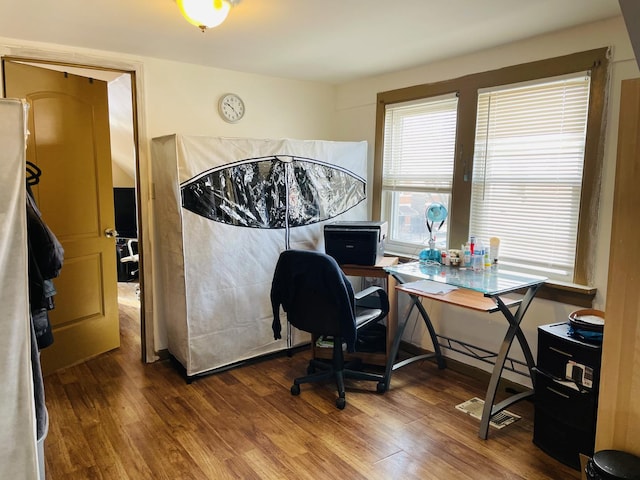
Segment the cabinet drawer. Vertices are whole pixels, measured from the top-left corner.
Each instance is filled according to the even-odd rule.
[[[565,385],[537,370],[535,370],[535,401],[536,409],[544,410],[560,422],[575,426],[585,430],[594,430],[596,421],[597,397],[596,393],[592,391],[579,391]]]
[[[586,431],[580,428],[562,422],[546,411],[536,406],[535,411],[534,424],[533,443],[540,448],[546,453],[563,463],[575,469],[580,469],[580,463],[579,454],[581,453],[588,456],[592,456],[594,452],[595,436],[595,429]]]
[[[590,388],[597,389],[599,381],[601,349],[600,345],[586,343],[569,336],[570,327],[568,323],[557,324],[538,327],[538,344],[537,369],[554,377],[562,379],[575,377],[578,382]]]

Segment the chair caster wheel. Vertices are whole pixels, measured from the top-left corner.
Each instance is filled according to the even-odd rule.
[[[385,392],[386,390],[386,383],[382,382],[377,383],[376,392],[381,394]]]
[[[346,400],[344,397],[340,397],[336,399],[336,407],[341,410],[342,410],[345,408],[346,404]]]
[[[300,386],[297,384],[293,384],[291,387],[290,391],[292,395],[296,396],[300,394]]]

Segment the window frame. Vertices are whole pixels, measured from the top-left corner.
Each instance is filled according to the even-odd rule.
[[[586,286],[592,283],[595,266],[594,257],[596,245],[595,233],[598,221],[598,210],[604,146],[604,134],[610,49],[606,47],[464,76],[449,80],[381,92],[377,95],[372,207],[373,220],[380,220],[382,201],[382,188],[385,110],[387,105],[451,94],[458,94],[458,116],[449,228],[449,245],[458,245],[466,242],[469,235],[468,219],[471,207],[471,195],[478,91],[487,88],[545,79],[578,72],[589,71],[591,75],[591,84],[585,148],[585,152],[576,246],[576,257],[573,284]]]

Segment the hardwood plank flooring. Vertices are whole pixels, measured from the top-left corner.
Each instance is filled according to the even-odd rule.
[[[282,356],[201,378],[189,385],[169,360],[146,365],[141,362],[137,301],[121,303],[121,348],[45,377],[46,398],[51,424],[45,443],[46,471],[47,479],[134,479],[221,479],[404,479],[458,479],[580,479],[580,474],[548,456],[532,444],[533,405],[525,401],[508,409],[523,418],[501,430],[491,428],[488,441],[477,438],[479,422],[455,409],[456,405],[475,396],[483,398],[486,383],[450,370],[439,370],[432,362],[417,363],[395,371],[390,392],[375,394],[375,383],[349,382],[346,409],[336,410],[334,385],[303,385],[300,397],[289,394],[292,379],[305,373],[310,350],[299,351],[291,357]]]

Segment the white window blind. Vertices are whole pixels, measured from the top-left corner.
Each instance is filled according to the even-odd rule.
[[[585,72],[569,78],[563,78],[534,85],[515,86],[479,92],[473,174],[470,231],[487,244],[491,236],[500,238],[499,265],[546,275],[553,279],[571,281],[573,276],[584,157],[590,81]]]
[[[387,105],[385,112],[382,192],[382,219],[388,221],[389,227],[386,245],[387,250],[402,254],[415,255],[426,245],[431,234],[427,231],[425,221],[425,208],[436,200],[449,207],[453,179],[458,97],[453,94],[423,99],[416,101]],[[446,224],[438,233],[435,239],[439,247],[445,248],[448,240]]]
[[[457,98],[454,94],[449,96],[387,106],[385,114],[383,177],[383,189],[392,190],[414,189],[420,191],[443,191],[450,192],[452,185],[456,130]]]

